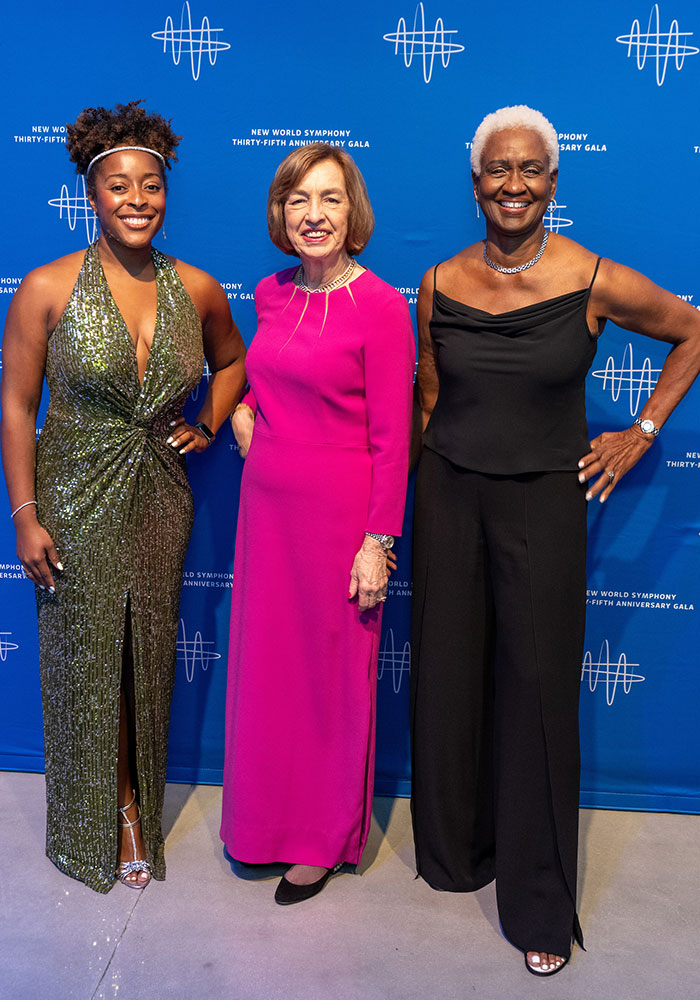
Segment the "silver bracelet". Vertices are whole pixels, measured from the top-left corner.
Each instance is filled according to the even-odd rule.
[[[12,520],[16,514],[25,507],[31,505],[37,505],[37,501],[33,500],[24,503],[18,506],[10,515]]]
[[[386,552],[393,548],[396,539],[392,535],[365,531],[365,535],[379,542],[385,552]]]

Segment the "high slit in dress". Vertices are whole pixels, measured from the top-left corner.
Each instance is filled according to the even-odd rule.
[[[37,446],[36,485],[38,519],[52,537],[64,568],[54,572],[55,594],[37,588],[41,678],[44,721],[47,807],[47,855],[59,869],[98,891],[107,893],[114,883],[117,858],[117,751],[126,615],[131,614],[136,768],[142,833],[155,879],[164,879],[165,867],[161,817],[164,793],[170,705],[175,672],[178,613],[182,571],[194,512],[184,458],[166,444],[170,421],[181,415],[183,404],[200,379],[203,367],[202,329],[198,313],[172,264],[157,249],[152,251],[156,273],[157,319],[143,384],[139,380],[134,344],[106,281],[95,243],[88,248],[69,301],[49,340],[46,365],[50,404]]]

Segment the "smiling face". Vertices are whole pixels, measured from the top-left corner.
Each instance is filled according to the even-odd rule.
[[[517,128],[497,132],[486,142],[481,159],[481,173],[479,177],[473,176],[474,195],[488,223],[505,235],[519,235],[533,231],[539,225],[556,190],[557,172],[550,172],[548,158],[543,141],[538,132],[529,129]]]
[[[347,192],[343,171],[337,162],[328,158],[319,162],[303,176],[296,187],[289,193],[284,206],[284,214],[287,237],[293,249],[304,261],[321,263],[331,266],[345,254],[351,206]]]
[[[91,179],[90,202],[99,220],[102,233],[106,239],[111,239],[127,247],[136,249],[149,245],[164,223],[166,200],[164,183],[160,162],[149,153],[136,150],[127,150],[113,153],[105,157],[95,165]]]

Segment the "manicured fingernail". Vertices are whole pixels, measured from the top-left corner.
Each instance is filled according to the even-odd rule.
[[[581,483],[585,482],[585,475],[582,473],[581,472],[578,476],[578,480],[580,484]]]
[[[175,426],[177,422],[176,420],[173,420],[169,422],[169,426],[171,427]]]
[[[593,497],[593,495],[591,491],[588,491],[585,496],[586,501],[590,501]]]
[[[578,468],[583,468],[584,464],[583,460],[582,460],[578,462]]]
[[[166,442],[166,444],[171,445],[174,443],[174,440],[172,436],[169,436]]]
[[[184,448],[180,449],[179,454],[181,454],[181,455],[186,453],[186,448],[182,447]]]
[[[604,503],[606,499],[607,498],[603,495],[601,495],[599,499],[600,503]]]
[[[49,587],[48,589],[50,594],[54,594],[55,592],[55,588],[53,587]]]
[[[45,590],[46,589],[43,585],[39,585],[39,586],[41,590]]]
[[[61,562],[60,561],[55,564],[56,568],[60,571],[62,571],[64,567],[63,566]]]

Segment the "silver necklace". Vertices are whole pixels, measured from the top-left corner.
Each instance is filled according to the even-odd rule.
[[[484,239],[483,255],[483,259],[488,266],[497,271],[504,274],[514,274],[525,270],[536,264],[541,257],[546,247],[548,239],[549,233],[546,229],[544,235],[540,248],[536,255],[528,262],[516,267],[503,267],[493,261],[488,257],[486,249],[487,241]]]
[[[331,281],[321,285],[316,288],[311,288],[306,285],[304,279],[305,278],[303,265],[301,265],[295,274],[294,279],[294,284],[300,289],[309,293],[315,293],[328,292],[338,287],[347,281],[353,272],[356,265],[356,260],[351,257],[348,265],[344,272]]]

